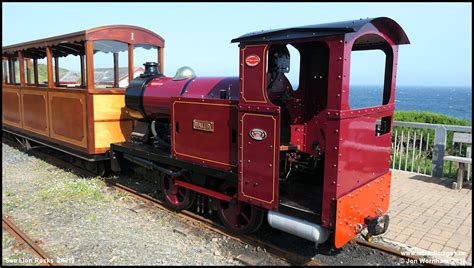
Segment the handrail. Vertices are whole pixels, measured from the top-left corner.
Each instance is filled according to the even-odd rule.
[[[410,122],[400,121],[394,121],[394,126],[405,127],[423,128],[426,129],[435,129],[439,127],[442,127],[449,131],[453,131],[466,132],[472,133],[472,126],[468,126],[450,125],[437,124],[425,123]]]
[[[451,136],[453,132],[472,133],[472,126],[449,125],[425,123],[397,121],[393,121],[393,125],[394,129],[392,133],[394,140],[392,144],[392,168],[396,169],[398,161],[398,169],[402,169],[402,163],[404,163],[404,170],[408,170],[409,158],[411,158],[411,171],[416,170],[419,174],[421,168],[423,174],[427,174],[426,171],[427,164],[431,165],[431,171],[430,175],[437,177],[444,177],[444,156],[447,152],[446,151],[453,144],[447,144],[448,138],[448,131]],[[434,130],[424,133],[423,129]],[[420,167],[421,161],[424,163],[424,168]],[[449,166],[449,176],[451,173],[451,163]],[[459,148],[461,152],[462,143]],[[395,127],[402,127],[401,130]],[[409,128],[405,131],[403,128]],[[418,167],[415,169],[415,163]],[[471,171],[469,167],[468,173]]]

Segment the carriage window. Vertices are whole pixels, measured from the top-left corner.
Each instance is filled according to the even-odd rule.
[[[14,58],[12,59],[13,69],[13,73],[9,76],[11,76],[12,82],[14,84],[20,84],[20,71],[18,58]]]
[[[33,75],[34,79],[37,79],[39,87],[40,86],[47,86],[48,84],[48,72],[47,61],[47,57],[42,57],[44,58],[38,58],[37,60],[37,64],[36,71]],[[44,50],[44,51],[46,55],[46,50]]]
[[[34,83],[33,72],[34,74],[33,65],[33,59],[29,58],[25,58],[24,61],[24,69],[25,81],[27,85],[33,85]]]
[[[2,59],[2,82],[7,84],[10,83],[10,73],[8,64],[8,60],[6,59]]]
[[[81,60],[80,56],[76,56],[71,54],[64,57],[58,57],[59,73],[59,86],[66,87],[77,87],[81,86]]]
[[[94,88],[123,88],[127,86],[129,82],[128,71],[128,44],[123,42],[104,40],[99,41],[94,41],[94,56],[93,60],[94,64]]]
[[[140,75],[144,70],[144,65],[142,65],[146,62],[158,62],[158,48],[155,46],[144,44],[137,44],[135,45],[134,46],[134,50],[133,54],[134,58],[134,78]]]

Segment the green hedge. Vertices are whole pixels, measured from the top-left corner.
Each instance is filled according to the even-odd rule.
[[[471,121],[465,119],[461,119],[441,114],[430,112],[406,111],[396,111],[394,114],[394,121],[416,122],[423,123],[453,125],[470,126],[472,125]],[[416,129],[417,135],[415,145],[417,156],[420,144],[423,150],[420,156],[421,160],[415,161],[414,171],[418,170],[418,165],[420,165],[420,171],[426,169],[430,174],[431,168],[431,163],[434,134],[434,130],[430,129]],[[403,146],[409,153],[409,161],[407,161],[407,170],[411,170],[412,141],[407,149],[407,142],[405,141],[408,130],[410,133],[410,140],[412,140],[414,134],[412,129],[405,127],[395,127],[394,125],[392,132],[392,142],[395,142],[395,134],[399,135],[396,143],[400,143],[401,133],[404,132],[404,137]],[[447,135],[446,149],[449,154],[458,155],[459,151],[457,145],[453,148],[452,144],[453,132],[449,131]],[[450,170],[451,166],[447,163],[444,164],[444,176],[449,177],[453,177],[454,174]],[[401,169],[405,168],[405,162],[403,157],[401,164]],[[396,165],[398,167],[400,158],[397,154]],[[428,135],[429,135],[429,145],[426,144]],[[465,153],[466,146],[465,144],[462,149]],[[421,135],[423,135],[423,139],[421,140]],[[424,150],[428,147],[427,151]]]
[[[461,119],[437,113],[429,112],[407,111],[396,111],[394,114],[394,121],[418,122],[420,123],[441,124],[452,125],[471,126],[472,122],[466,119]]]

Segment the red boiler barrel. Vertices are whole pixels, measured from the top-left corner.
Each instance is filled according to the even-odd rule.
[[[148,118],[153,119],[157,117],[169,117],[172,97],[202,98],[207,99],[220,99],[222,98],[236,100],[239,98],[239,77],[204,77],[185,79],[176,81],[168,77],[157,77],[149,82],[144,88],[142,95],[143,112]]]

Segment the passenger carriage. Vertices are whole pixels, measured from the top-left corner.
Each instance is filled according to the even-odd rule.
[[[130,137],[132,122],[125,109],[124,91],[130,80],[139,75],[135,71],[136,67],[143,67],[143,58],[159,62],[163,72],[163,59],[164,39],[151,31],[140,27],[123,25],[113,25],[94,28],[82,31],[3,47],[2,52],[3,77],[2,82],[2,129],[9,132],[64,151],[88,161],[98,161],[109,159],[105,153],[109,150],[111,143],[125,141]],[[66,76],[62,71],[66,63],[73,64],[77,71]],[[107,83],[102,82],[101,71],[103,66],[109,66]],[[141,57],[137,58],[137,52]]]

